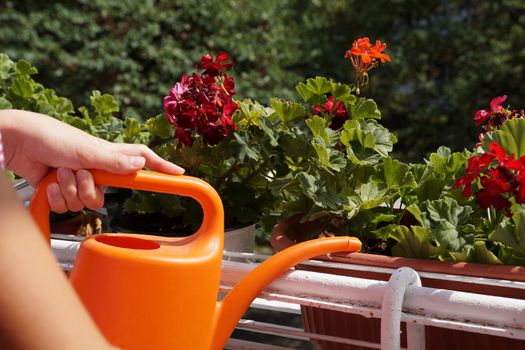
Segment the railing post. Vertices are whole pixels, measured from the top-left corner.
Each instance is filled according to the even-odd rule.
[[[395,350],[400,349],[400,331],[402,304],[407,287],[411,285],[421,286],[421,281],[417,272],[407,267],[403,267],[396,270],[391,276],[385,290],[382,302],[381,325],[381,350]],[[407,323],[407,346],[408,350],[425,350],[425,331],[423,325]]]

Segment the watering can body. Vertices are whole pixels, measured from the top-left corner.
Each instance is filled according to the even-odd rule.
[[[241,316],[264,287],[299,262],[315,256],[337,251],[358,251],[361,246],[359,240],[347,237],[327,238],[303,243],[275,255],[252,271],[219,302],[217,300],[220,282],[224,228],[224,216],[221,200],[213,188],[203,181],[192,177],[167,175],[143,170],[131,175],[115,175],[100,171],[92,171],[96,184],[189,196],[197,200],[203,209],[203,221],[198,231],[189,237],[173,238],[134,234],[99,234],[84,240],[80,248],[70,278],[77,293],[104,336],[113,344],[123,349],[222,349]],[[30,205],[30,210],[41,230],[49,238],[49,207],[46,194],[47,185],[56,180],[56,174],[50,174],[37,188]]]

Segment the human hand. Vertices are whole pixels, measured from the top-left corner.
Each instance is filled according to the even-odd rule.
[[[156,171],[172,174],[182,174],[185,170],[161,158],[145,145],[112,143],[92,136],[78,129],[42,114],[15,110],[1,110],[0,115],[0,127],[2,131],[6,163],[6,167],[27,180],[32,186],[36,186],[53,168],[58,168],[58,181],[49,185],[47,191],[51,210],[58,212],[77,211],[85,207],[95,209],[103,206],[103,189],[95,185],[91,174],[87,169],[99,169],[118,174],[128,174],[141,169],[145,166]]]

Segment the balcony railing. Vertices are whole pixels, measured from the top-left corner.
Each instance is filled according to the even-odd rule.
[[[381,319],[381,344],[305,332],[302,328],[246,319],[241,319],[236,329],[259,333],[270,334],[305,341],[315,339],[380,349],[400,349],[400,322],[407,322],[407,349],[425,349],[425,326],[431,326],[461,330],[471,332],[525,340],[525,300],[447,290],[421,287],[420,277],[459,280],[465,282],[503,286],[525,290],[525,283],[509,281],[430,273],[419,273],[409,268],[392,269],[376,268],[317,261],[309,261],[304,264],[327,266],[335,266],[346,269],[363,269],[376,272],[388,272],[393,274],[388,282],[327,274],[300,270],[291,270],[267,287],[252,304],[252,308],[268,310],[295,315],[300,313],[299,305],[310,306],[372,317]],[[265,260],[268,256],[245,253],[225,252],[221,277],[221,292],[227,292],[237,284],[245,274],[254,268],[259,261]],[[52,247],[62,267],[67,270],[72,268],[80,242],[52,239]],[[289,349],[291,348],[231,338],[226,349]]]

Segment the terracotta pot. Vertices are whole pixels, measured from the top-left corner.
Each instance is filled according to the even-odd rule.
[[[405,266],[410,267],[417,271],[491,278],[525,282],[525,267],[466,263],[447,263],[438,261],[384,256],[360,253],[350,254],[333,254],[329,257],[323,256],[316,259],[366,266],[377,267],[396,268]],[[310,307],[302,307],[302,313],[305,331],[379,343],[380,339],[380,320],[356,315]],[[471,350],[516,349],[525,349],[525,342],[519,340],[487,335],[427,326],[426,331],[426,348],[430,350],[445,349]],[[525,295],[525,290],[429,278],[422,278],[422,284],[427,287],[445,289],[523,299]],[[304,223],[299,223],[299,217],[293,217],[280,223],[273,228],[271,238],[271,245],[278,251],[297,243],[313,229],[319,228],[319,224],[314,222]],[[391,275],[387,273],[360,271],[302,265],[298,268],[306,270],[355,277],[382,280],[387,281]],[[331,350],[364,349],[368,348],[333,343],[316,341],[318,348]],[[405,325],[402,323],[402,346],[406,346]]]

